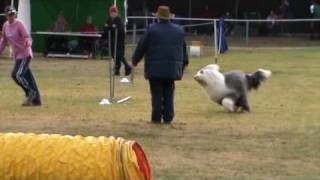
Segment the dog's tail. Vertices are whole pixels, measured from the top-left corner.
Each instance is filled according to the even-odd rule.
[[[247,74],[246,76],[248,85],[248,87],[250,90],[253,89],[258,89],[263,81],[264,81],[270,78],[272,74],[273,73],[269,70],[262,69],[258,69],[257,71],[251,74]]]

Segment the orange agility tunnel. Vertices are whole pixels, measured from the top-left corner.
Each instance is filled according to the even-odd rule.
[[[38,134],[8,133],[0,134],[0,179],[3,180],[151,180],[151,170],[148,161],[144,152],[140,145],[134,141],[128,141],[121,138],[108,137],[91,137],[60,135],[56,134],[52,135],[44,134]]]

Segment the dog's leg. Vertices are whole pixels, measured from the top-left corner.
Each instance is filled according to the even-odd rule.
[[[225,109],[230,112],[235,112],[236,110],[235,103],[233,99],[231,98],[225,98],[222,100],[222,104]]]
[[[242,95],[238,100],[237,102],[237,106],[241,107],[242,111],[250,112],[251,110],[248,100],[247,96],[246,95]]]

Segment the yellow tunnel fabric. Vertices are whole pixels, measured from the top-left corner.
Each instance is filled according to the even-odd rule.
[[[38,135],[34,134],[12,133],[0,134],[0,179],[3,180],[145,180],[144,176],[139,167],[136,155],[132,147],[135,142],[113,137],[108,138],[104,137],[61,136],[57,134],[53,135],[43,134]]]

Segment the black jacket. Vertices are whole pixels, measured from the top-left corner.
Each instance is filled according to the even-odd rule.
[[[115,37],[115,30],[118,30],[117,44],[118,48],[120,47],[124,47],[125,43],[125,31],[124,24],[121,19],[120,17],[114,17],[116,18],[112,18],[108,19],[104,27],[103,32],[102,39],[108,39],[108,32],[111,31],[111,44],[113,48],[115,45],[115,41],[114,43]]]
[[[184,69],[189,63],[187,52],[186,43],[184,39],[185,35],[183,29],[179,27],[179,26],[167,21],[162,22],[158,23],[151,25],[151,26],[140,40],[133,56],[132,60],[134,61],[132,63],[135,67],[145,55],[145,77],[148,79],[168,79],[179,80],[182,78]]]

